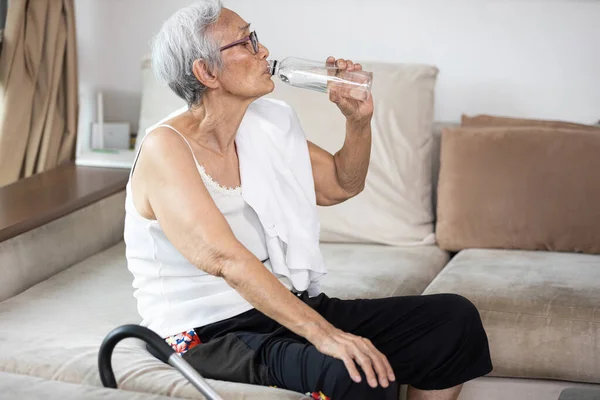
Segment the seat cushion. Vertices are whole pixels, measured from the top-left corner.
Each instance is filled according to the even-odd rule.
[[[579,388],[576,390],[590,390],[599,386],[587,383],[578,383],[563,381],[534,379],[512,378],[489,377],[485,376],[465,383],[460,395],[460,400],[559,400],[560,393],[567,388]]]
[[[545,378],[600,383],[600,256],[562,253],[524,251],[469,249],[459,253],[430,285],[423,294],[444,293],[458,293],[472,301],[480,311],[484,325],[488,334],[494,367],[493,375],[514,377]]]
[[[443,268],[447,264],[449,257],[448,253],[433,245],[428,245],[409,247],[401,247],[365,244],[354,244],[322,243],[321,247],[328,273],[322,280],[321,288],[328,296],[346,299],[359,298],[378,298],[405,295],[419,295]]]
[[[0,303],[0,371],[93,386],[101,386],[97,366],[97,353],[101,342],[110,331],[120,325],[140,322],[131,285],[133,279],[126,266],[125,247],[123,242],[58,274],[12,298]],[[331,296],[350,298],[419,294],[443,267],[448,259],[448,254],[434,246],[396,247],[373,245],[322,244],[322,250],[330,272],[323,283],[323,290]],[[201,398],[200,394],[173,368],[158,361],[148,354],[141,343],[131,338],[118,344],[113,355],[113,364],[119,387],[126,390],[189,398]],[[213,387],[226,399],[304,399],[302,394],[271,388],[210,380]]]
[[[112,329],[124,324],[140,322],[131,285],[133,277],[126,268],[125,245],[121,243],[53,276],[12,298],[0,303],[0,371],[72,383],[80,383],[92,386],[101,386],[97,365],[97,353],[103,339]],[[145,349],[142,343],[132,339],[126,339],[117,346],[113,355],[113,366],[119,387],[125,390],[188,398],[203,398],[197,390],[180,374],[173,368],[153,358]],[[227,399],[261,400],[266,399],[307,399],[302,394],[277,389],[243,384],[209,380],[215,390]]]
[[[135,393],[128,391],[94,387],[86,385],[80,385],[22,375],[4,373],[0,373],[0,391],[2,399],[9,400],[9,399],[46,400],[79,400],[83,399],[88,400],[166,400],[173,399],[173,397],[169,397],[144,393]]]

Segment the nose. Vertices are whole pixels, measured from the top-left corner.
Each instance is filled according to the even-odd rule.
[[[261,43],[259,43],[259,53],[258,51],[259,56],[261,59],[265,59],[268,58],[269,54],[270,54],[268,48]]]

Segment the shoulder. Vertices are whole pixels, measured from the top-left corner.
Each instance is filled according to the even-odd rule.
[[[140,160],[144,159],[145,163],[151,165],[155,168],[163,168],[168,166],[181,165],[189,165],[190,167],[194,165],[193,155],[189,146],[183,137],[172,129],[168,127],[161,126],[149,131],[144,139],[140,149]]]

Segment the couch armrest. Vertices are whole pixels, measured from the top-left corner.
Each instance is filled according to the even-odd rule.
[[[125,188],[128,178],[128,170],[81,167],[69,164],[18,182],[0,189],[0,277],[0,301],[12,297],[57,273],[121,241],[123,236],[125,209]]]
[[[4,187],[0,187],[0,242],[12,238],[85,207],[125,189],[128,178],[129,170],[104,168],[83,167],[68,163],[43,173],[38,174]]]

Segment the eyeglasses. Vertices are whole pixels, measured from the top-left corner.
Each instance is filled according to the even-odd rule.
[[[239,40],[226,45],[220,48],[220,51],[233,47],[238,45],[247,43],[249,41],[251,42],[254,53],[252,54],[257,54],[259,50],[259,43],[257,35],[255,31],[252,31],[249,36],[246,37]]]

